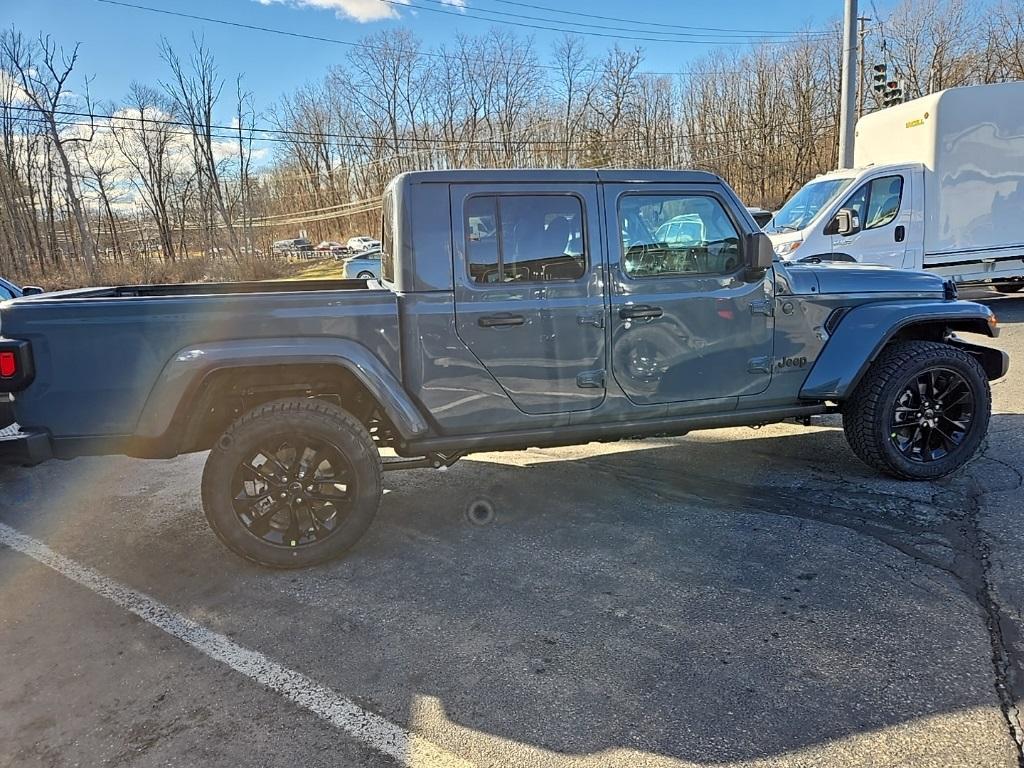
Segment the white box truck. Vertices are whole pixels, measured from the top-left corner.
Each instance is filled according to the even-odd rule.
[[[1003,291],[1024,288],[1024,81],[950,89],[869,114],[857,122],[854,169],[840,170],[819,176],[801,188],[765,226],[778,254],[786,260],[853,261],[937,272],[960,283],[992,281]]]

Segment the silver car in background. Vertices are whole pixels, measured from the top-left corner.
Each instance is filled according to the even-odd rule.
[[[374,248],[344,259],[342,277],[348,279],[380,279],[381,248]]]

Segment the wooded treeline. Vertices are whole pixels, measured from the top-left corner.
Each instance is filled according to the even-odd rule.
[[[835,167],[837,148],[840,35],[837,25],[824,33],[803,35],[786,42],[718,48],[680,73],[647,73],[643,49],[615,46],[595,55],[582,37],[564,37],[548,50],[502,26],[478,36],[458,35],[440,48],[425,48],[409,30],[368,36],[330,71],[259,113],[243,76],[225,72],[200,38],[186,52],[161,44],[165,75],[158,83],[136,83],[116,102],[94,102],[78,48],[11,29],[0,37],[0,275],[55,286],[115,280],[197,279],[272,275],[279,268],[269,243],[306,231],[313,241],[379,233],[379,196],[388,179],[405,170],[456,167],[586,167],[703,168],[725,176],[748,204],[774,207],[816,173]],[[1024,79],[1024,0],[906,0],[887,17],[867,25],[865,64],[885,62],[911,98],[952,86]],[[863,109],[879,108],[874,92],[865,84]]]

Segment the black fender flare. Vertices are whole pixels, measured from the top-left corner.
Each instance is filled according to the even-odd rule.
[[[375,396],[395,428],[405,441],[425,435],[429,429],[426,419],[395,376],[377,355],[360,343],[348,339],[291,337],[218,341],[188,346],[175,353],[165,365],[147,399],[136,426],[135,437],[145,441],[159,440],[169,433],[182,405],[187,403],[210,374],[225,369],[284,365],[336,365],[349,371]]]
[[[934,301],[882,301],[865,304],[852,308],[843,315],[811,369],[800,390],[802,399],[842,401],[852,393],[868,368],[885,346],[900,332],[917,325],[940,326],[943,330],[973,332],[995,337],[998,333],[994,314],[986,305],[968,301],[951,301],[938,299]]]

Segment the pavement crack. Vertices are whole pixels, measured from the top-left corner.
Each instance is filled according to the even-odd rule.
[[[1018,766],[1024,768],[1024,729],[1017,701],[1024,695],[1024,677],[1021,673],[1021,660],[1014,658],[1012,639],[1019,634],[1013,622],[1004,616],[991,582],[991,551],[985,540],[980,523],[981,500],[989,492],[972,474],[973,492],[969,497],[971,504],[964,521],[968,524],[964,533],[974,552],[975,567],[961,577],[965,583],[973,583],[977,601],[985,612],[985,621],[992,651],[992,664],[995,680],[995,689],[1010,736],[1016,747]],[[1014,470],[1019,479],[1021,473]]]
[[[810,504],[799,488],[762,487],[689,478],[683,480],[653,463],[644,462],[638,471],[626,471],[609,463],[600,462],[623,483],[667,499],[701,502],[715,506],[835,525],[874,539],[919,563],[949,575],[982,611],[990,646],[996,693],[1016,754],[1019,768],[1024,768],[1024,735],[1017,700],[1024,697],[1024,675],[1008,641],[1018,634],[1014,623],[1004,616],[991,584],[991,555],[979,522],[982,496],[991,492],[1006,492],[1007,488],[988,489],[967,469],[968,487],[961,490],[951,484],[928,500],[895,494],[881,494],[860,483],[839,479],[846,505],[836,503],[828,494]],[[923,520],[913,517],[914,506],[922,504],[936,510],[950,510],[939,520]],[[870,516],[853,511],[848,503],[851,495],[872,506],[874,514]],[[987,444],[979,456],[1008,468],[1016,478],[1018,488],[1024,485],[1024,478],[1018,470],[986,455]],[[940,546],[950,553],[948,560],[932,557],[921,546]],[[882,506],[895,500],[909,507],[911,514],[886,511]],[[926,541],[938,535],[946,541]],[[950,494],[956,495],[958,503],[951,503]]]

